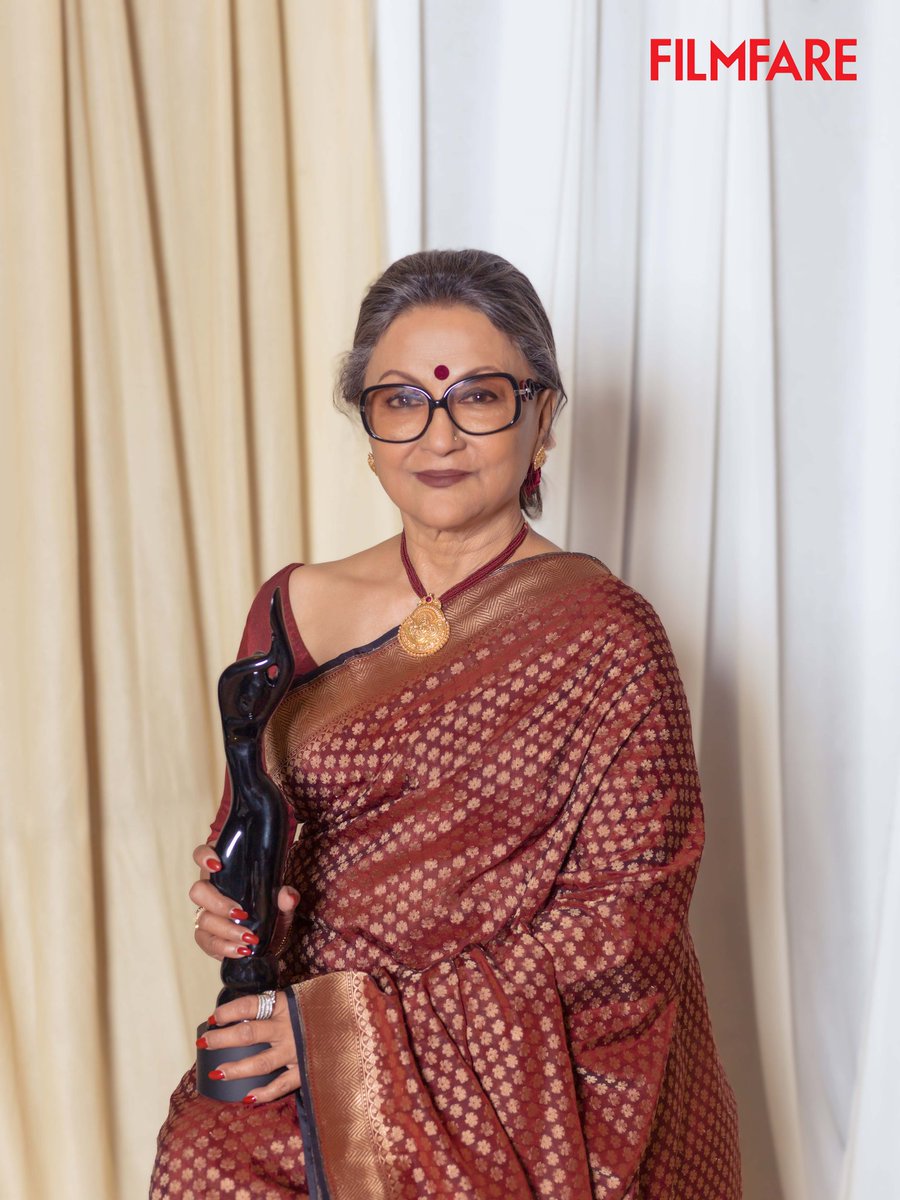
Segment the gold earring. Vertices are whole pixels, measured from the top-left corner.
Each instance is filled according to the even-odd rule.
[[[539,470],[545,462],[547,457],[545,449],[542,444],[538,449],[532,461],[532,466],[535,471]]]
[[[367,458],[368,464],[371,470],[377,475],[377,471],[374,457],[373,453],[370,451]]]

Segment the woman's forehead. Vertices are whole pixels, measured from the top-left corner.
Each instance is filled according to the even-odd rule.
[[[502,368],[519,370],[523,367],[522,355],[513,341],[493,324],[485,314],[466,306],[439,307],[433,306],[410,309],[396,317],[374,347],[367,375],[391,369],[402,370],[413,368],[418,372],[441,379],[462,369],[473,368],[488,363]]]

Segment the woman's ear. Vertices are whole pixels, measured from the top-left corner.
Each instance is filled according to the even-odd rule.
[[[556,438],[551,428],[551,424],[557,401],[557,393],[549,389],[542,399],[542,403],[538,415],[538,428],[540,436],[540,443],[548,451],[556,445]]]

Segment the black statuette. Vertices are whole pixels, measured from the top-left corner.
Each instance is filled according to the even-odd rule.
[[[262,759],[262,740],[266,725],[291,685],[294,671],[294,658],[286,628],[280,587],[274,589],[269,610],[272,639],[268,652],[240,659],[226,668],[219,679],[218,694],[226,758],[231,784],[231,806],[215,846],[223,868],[210,877],[215,887],[249,914],[240,924],[260,938],[249,956],[223,959],[218,1006],[245,995],[256,995],[277,986],[277,962],[270,950],[278,915],[277,901],[287,849],[287,810],[281,791],[265,771]],[[238,1100],[282,1073],[230,1083],[208,1079],[208,1072],[228,1057],[232,1060],[267,1049],[266,1042],[252,1047],[237,1047],[224,1051],[197,1050],[197,1082],[200,1093],[222,1100]],[[207,1031],[205,1024],[198,1029],[198,1037]]]

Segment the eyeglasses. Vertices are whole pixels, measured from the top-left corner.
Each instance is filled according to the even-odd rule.
[[[366,432],[374,439],[389,442],[408,442],[421,438],[430,424],[436,409],[443,408],[454,425],[464,433],[477,436],[492,434],[514,425],[521,415],[523,400],[532,399],[544,389],[537,381],[530,379],[518,381],[508,373],[486,373],[457,380],[437,401],[423,388],[400,383],[380,384],[363,390],[359,399],[359,409]]]

